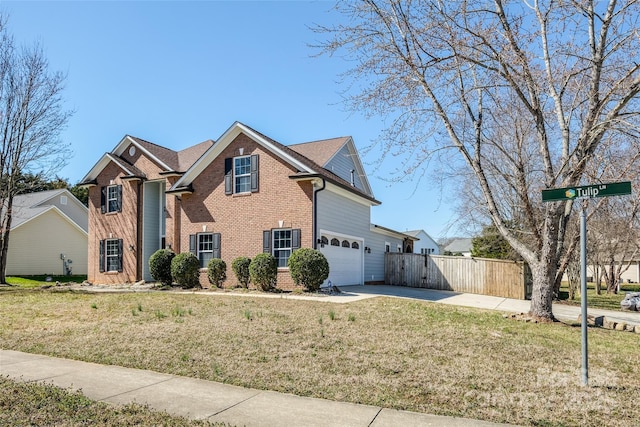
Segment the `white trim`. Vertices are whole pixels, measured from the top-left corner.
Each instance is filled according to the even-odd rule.
[[[370,185],[359,155],[352,137],[350,135],[347,140],[325,163],[324,167],[325,166],[332,161],[346,145],[351,157],[356,168],[357,173],[363,186],[363,191],[371,197],[374,197],[373,192]]]
[[[181,187],[189,184],[202,173],[207,166],[212,162],[242,133],[264,148],[281,158],[301,171],[309,173],[316,173],[316,171],[310,169],[304,164],[275,146],[269,141],[246,126],[239,122],[235,122],[189,169],[185,173],[172,187],[172,189]]]
[[[129,135],[126,135],[121,141],[114,149],[111,153],[121,156],[131,144],[135,145],[138,148],[149,158],[160,165],[160,166],[166,170],[172,170],[172,168],[167,165],[147,150],[145,148]]]
[[[74,221],[62,211],[57,207],[53,205],[50,205],[41,212],[22,222],[18,225],[14,227],[11,227],[11,232],[23,226],[33,220],[52,210],[53,210],[85,235],[88,236],[88,232],[83,229]]]

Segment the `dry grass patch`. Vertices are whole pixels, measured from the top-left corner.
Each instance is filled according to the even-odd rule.
[[[501,313],[389,298],[376,298],[343,305],[323,302],[200,294],[89,294],[26,292],[0,293],[0,344],[2,348],[152,370],[244,386],[386,407],[528,425],[636,425],[640,417],[640,410],[635,399],[640,395],[639,335],[596,329],[590,331],[590,358],[591,388],[580,387],[580,329],[560,324],[536,325],[502,319]]]
[[[212,423],[205,420],[191,420],[181,417],[173,416],[163,412],[153,411],[146,406],[135,404],[117,406],[95,401],[88,399],[78,392],[67,391],[51,385],[30,383],[21,383],[0,377],[0,425],[7,426],[55,426],[59,427],[68,426],[133,426],[200,427],[228,426],[223,423]]]

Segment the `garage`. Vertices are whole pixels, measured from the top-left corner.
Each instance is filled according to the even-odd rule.
[[[363,240],[355,237],[350,237],[342,235],[335,235],[327,233],[322,233],[321,238],[321,243],[319,249],[325,256],[329,262],[330,270],[329,276],[325,284],[331,281],[332,285],[340,286],[357,285],[363,284]]]

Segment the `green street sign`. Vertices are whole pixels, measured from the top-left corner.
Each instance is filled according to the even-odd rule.
[[[625,195],[631,194],[631,182],[621,182],[572,187],[542,190],[542,201],[547,202],[563,200],[590,198]]]

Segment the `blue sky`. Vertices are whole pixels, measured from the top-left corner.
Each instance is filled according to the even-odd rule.
[[[103,153],[110,151],[127,133],[176,150],[209,139],[217,139],[234,121],[240,121],[286,145],[314,140],[350,135],[361,151],[377,139],[385,124],[385,118],[347,111],[342,101],[342,92],[348,87],[340,83],[340,74],[351,65],[340,57],[313,57],[317,52],[311,47],[320,37],[308,28],[316,24],[329,25],[342,18],[332,10],[333,1],[237,1],[233,2],[123,1],[4,1],[0,2],[0,11],[9,15],[9,30],[20,44],[42,43],[52,69],[68,73],[64,95],[68,108],[76,111],[62,137],[75,153],[59,174],[74,184],[83,177]],[[427,178],[400,183],[389,183],[390,173],[397,166],[392,157],[386,158],[380,168],[373,165],[381,156],[379,149],[361,155],[376,197],[383,205],[372,208],[372,222],[398,230],[423,229],[435,238],[457,233],[447,228],[453,215],[438,187]]]

